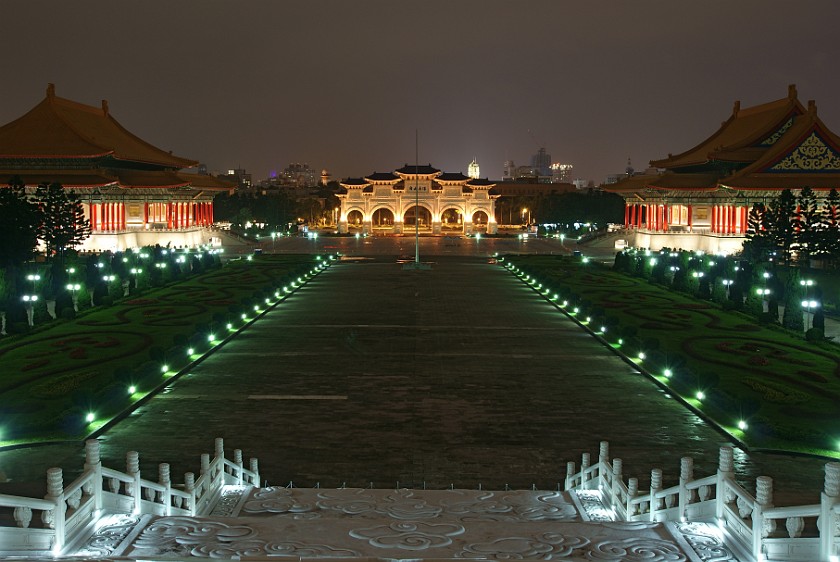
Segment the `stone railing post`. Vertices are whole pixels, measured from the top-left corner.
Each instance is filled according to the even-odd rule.
[[[184,474],[185,491],[190,494],[190,498],[188,500],[188,505],[186,506],[191,516],[196,516],[196,503],[195,480],[195,475],[191,471]]]
[[[573,485],[573,478],[575,471],[575,463],[571,461],[567,462],[565,483],[564,487],[566,491],[572,490]]]
[[[205,473],[208,477],[212,476],[209,474],[210,464],[210,458],[208,453],[202,453],[200,459],[200,475],[205,475]]]
[[[686,515],[687,507],[691,500],[693,495],[687,488],[688,483],[693,480],[693,459],[689,457],[681,457],[679,488],[679,508],[678,516],[680,521],[686,521],[687,513]]]
[[[650,507],[649,509],[650,521],[657,521],[656,517],[656,513],[659,509],[660,505],[660,500],[655,497],[657,492],[659,492],[662,488],[662,469],[653,469],[651,472],[651,478],[649,503]]]
[[[719,463],[716,481],[716,506],[715,515],[718,520],[723,517],[727,499],[726,498],[727,494],[726,489],[733,477],[734,464],[733,463],[733,449],[728,446],[724,446],[719,449]]]
[[[609,442],[601,440],[599,448],[598,466],[599,482],[598,489],[602,489],[603,486],[611,481],[611,467],[609,467]]]
[[[103,505],[102,490],[103,486],[102,473],[102,469],[100,453],[100,444],[98,440],[94,439],[86,440],[85,446],[86,458],[84,467],[86,471],[91,471],[93,474],[93,488],[92,492],[94,503],[94,510],[101,510]]]
[[[142,511],[142,493],[141,478],[139,466],[139,453],[135,451],[129,451],[126,455],[126,473],[134,478],[134,482],[127,485],[127,491],[133,496],[134,502],[134,513],[139,515]]]
[[[159,484],[163,485],[165,489],[162,493],[162,497],[161,499],[164,506],[164,515],[171,515],[172,500],[171,489],[170,467],[168,463],[159,463]]]
[[[829,560],[834,553],[836,539],[835,534],[837,523],[834,513],[834,508],[840,500],[840,463],[834,462],[825,464],[825,475],[824,490],[821,495],[820,508],[820,515],[818,521],[818,526],[820,534],[820,560]]]
[[[622,460],[618,458],[613,460],[612,469],[612,486],[610,492],[610,507],[615,509],[616,505],[621,504],[620,495],[620,486],[622,482]]]
[[[588,490],[589,488],[589,474],[586,472],[590,465],[590,453],[583,453],[581,460],[581,489]]]
[[[254,474],[252,485],[258,488],[261,487],[261,480],[259,474],[259,464],[257,458],[250,458],[250,469]]]
[[[55,540],[53,544],[53,554],[60,554],[65,544],[65,520],[66,504],[64,495],[63,480],[63,472],[61,468],[50,468],[47,472],[47,492],[45,499],[54,503],[54,510],[42,512],[42,521],[49,527],[55,531]]]
[[[636,511],[635,507],[631,501],[638,495],[638,479],[634,477],[628,479],[627,506],[626,504],[627,521],[632,520],[632,517],[636,515]]]
[[[244,466],[243,457],[241,449],[234,449],[234,463],[237,467],[237,484],[240,485],[244,484],[243,477],[243,472]]]
[[[751,515],[753,539],[752,550],[753,557],[757,560],[761,559],[762,547],[763,539],[770,535],[775,528],[775,520],[765,520],[763,513],[764,510],[773,507],[773,487],[772,478],[765,476],[761,476],[756,479],[756,501]]]

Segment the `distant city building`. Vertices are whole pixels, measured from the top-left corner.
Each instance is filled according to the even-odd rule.
[[[536,154],[531,156],[531,166],[517,166],[513,160],[506,160],[504,164],[503,177],[503,182],[548,183],[570,183],[573,168],[572,164],[551,163],[551,155],[547,153],[545,148],[540,148]]]
[[[473,179],[478,179],[480,176],[480,168],[475,158],[473,160],[468,166],[468,176]]]
[[[551,155],[547,153],[545,148],[541,147],[536,154],[531,157],[531,165],[534,175],[541,177],[549,177],[552,175],[551,164]]]
[[[324,186],[328,185],[331,180],[331,176],[328,170],[326,168],[321,170],[321,179],[320,183],[323,187]]]
[[[550,166],[552,179],[552,183],[570,183],[572,171],[574,165],[570,164],[552,163]]]
[[[243,168],[237,168],[233,169],[228,169],[226,174],[222,174],[218,176],[219,178],[236,183],[239,191],[250,191],[252,187],[252,175]]]

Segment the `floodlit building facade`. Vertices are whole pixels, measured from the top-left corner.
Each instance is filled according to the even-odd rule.
[[[44,100],[20,118],[0,127],[0,188],[7,187],[14,176],[20,177],[30,193],[41,183],[58,183],[77,194],[91,225],[92,236],[79,248],[83,250],[117,250],[146,245],[193,246],[211,241],[208,226],[213,224],[213,198],[216,194],[232,190],[233,184],[209,176],[183,171],[197,166],[199,162],[177,156],[156,147],[129,132],[111,116],[107,100],[98,108],[55,96],[55,87],[50,83]]]
[[[362,178],[351,178],[341,181],[342,192],[337,194],[341,204],[339,226],[339,233],[358,232],[369,234],[400,234],[417,229],[423,234],[472,233],[496,234],[497,230],[495,215],[495,201],[498,196],[493,189],[496,184],[486,179],[475,179],[460,173],[444,173],[430,165],[415,166],[407,164],[394,172],[380,173],[376,172]]]
[[[787,188],[795,194],[808,185],[821,200],[833,189],[840,189],[840,139],[819,119],[815,102],[809,101],[806,106],[799,102],[795,86],[791,85],[786,98],[743,109],[736,100],[732,114],[715,133],[691,149],[649,163],[662,173],[633,175],[604,189],[621,195],[626,202],[624,223],[629,245],[658,249],[665,247],[718,252],[735,252],[741,249],[747,232],[749,209],[756,203],[766,204]]]

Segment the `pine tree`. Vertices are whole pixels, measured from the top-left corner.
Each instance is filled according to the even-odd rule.
[[[796,239],[796,223],[794,218],[796,211],[796,199],[790,189],[785,189],[772,201],[768,225],[768,229],[772,234],[775,248],[780,252],[785,265],[789,265],[792,258],[792,249]]]
[[[746,238],[744,245],[744,251],[747,257],[758,261],[762,261],[766,260],[774,245],[772,233],[767,224],[770,213],[763,203],[755,203],[749,211]]]
[[[63,259],[66,250],[82,243],[90,234],[90,225],[84,214],[84,208],[73,190],[67,191],[58,183],[41,183],[36,190],[35,198],[40,210],[41,222],[38,232],[38,238],[44,242],[47,258],[51,259],[55,256],[60,263]]]
[[[836,266],[840,259],[840,194],[837,190],[832,188],[824,201],[821,211],[821,222],[817,238],[817,254],[822,258],[827,260]]]
[[[808,264],[811,256],[814,252],[816,248],[821,219],[817,203],[816,195],[809,186],[805,186],[800,192],[796,199],[797,207],[794,222],[794,229],[799,260],[804,264]]]
[[[38,245],[37,234],[39,220],[37,206],[27,198],[25,187],[20,177],[16,176],[9,181],[9,188],[0,188],[0,266],[5,267],[21,264],[31,259]]]

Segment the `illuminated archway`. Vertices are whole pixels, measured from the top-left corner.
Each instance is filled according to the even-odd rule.
[[[372,228],[393,228],[395,220],[394,213],[389,209],[384,207],[375,210],[372,215]]]
[[[462,213],[460,209],[456,207],[452,207],[444,210],[441,214],[441,230],[445,232],[450,232],[455,231],[462,232],[464,227]]]
[[[473,226],[486,228],[489,220],[488,215],[485,211],[481,210],[473,212],[472,219]]]
[[[361,211],[357,210],[353,210],[348,213],[347,217],[347,221],[348,227],[355,228],[361,228],[363,225],[364,217]]]
[[[423,206],[412,206],[407,208],[403,215],[404,224],[406,228],[415,228],[415,221],[419,222],[419,230],[431,230],[432,220],[431,211]]]

